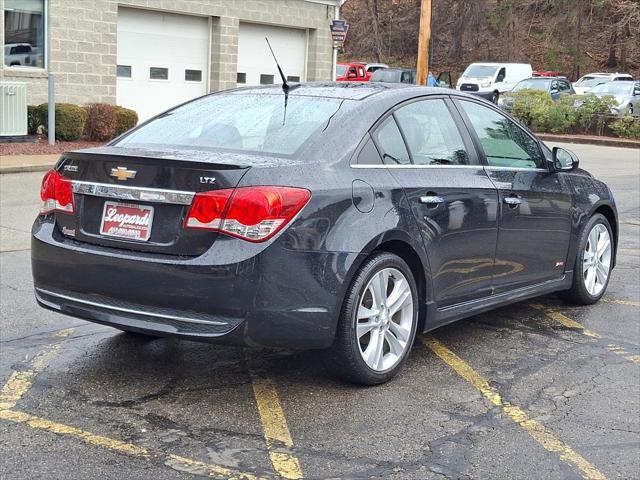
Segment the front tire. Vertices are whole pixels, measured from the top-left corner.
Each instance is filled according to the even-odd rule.
[[[401,258],[393,254],[384,252],[376,254],[366,261],[355,276],[347,292],[338,324],[334,345],[326,353],[327,366],[337,376],[348,381],[363,385],[375,385],[385,383],[395,376],[407,358],[414,341],[418,319],[418,300],[416,284],[410,268]]]
[[[603,296],[609,283],[613,259],[614,247],[611,227],[605,216],[596,213],[587,223],[583,229],[579,239],[578,250],[574,265],[574,273],[572,287],[562,294],[566,299],[573,303],[584,305],[594,304]]]

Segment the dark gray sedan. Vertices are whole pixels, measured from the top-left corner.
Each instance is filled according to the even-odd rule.
[[[161,114],[103,147],[64,154],[42,182],[42,209],[32,228],[32,266],[37,301],[42,307],[137,334],[262,346],[324,349],[328,365],[340,376],[365,385],[388,381],[406,360],[416,334],[493,308],[551,292],[561,292],[569,301],[591,305],[603,296],[615,263],[618,228],[615,200],[608,186],[578,168],[578,159],[567,150],[549,148],[487,101],[450,90],[379,84],[306,84],[285,95],[278,87],[246,88],[208,95]]]

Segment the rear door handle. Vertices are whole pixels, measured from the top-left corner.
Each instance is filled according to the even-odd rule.
[[[444,199],[442,197],[435,195],[428,195],[426,196],[421,196],[419,199],[420,203],[430,205],[435,205],[439,204],[444,203]]]
[[[509,196],[511,197],[505,197],[503,201],[511,207],[514,208],[522,203],[522,201],[520,198],[513,196]]]

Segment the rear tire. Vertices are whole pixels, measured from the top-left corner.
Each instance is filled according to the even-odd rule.
[[[581,305],[590,305],[599,301],[606,291],[610,279],[611,269],[613,263],[614,245],[611,227],[605,216],[596,213],[585,225],[580,235],[578,243],[578,250],[574,262],[572,286],[569,290],[562,292],[562,296],[569,302]]]
[[[497,105],[499,97],[499,93],[498,91],[494,91],[491,97],[491,101],[492,103]]]
[[[406,360],[414,342],[418,320],[418,298],[415,280],[410,268],[401,258],[391,253],[382,252],[374,255],[365,262],[356,274],[346,294],[333,346],[325,352],[325,362],[330,371],[337,377],[360,385],[375,385],[385,383],[395,376]]]

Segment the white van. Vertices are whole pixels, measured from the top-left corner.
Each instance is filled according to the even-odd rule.
[[[511,91],[516,84],[522,80],[533,77],[533,71],[530,64],[508,63],[472,63],[466,69],[459,79],[456,86],[458,90],[476,94],[497,103],[500,94]]]

